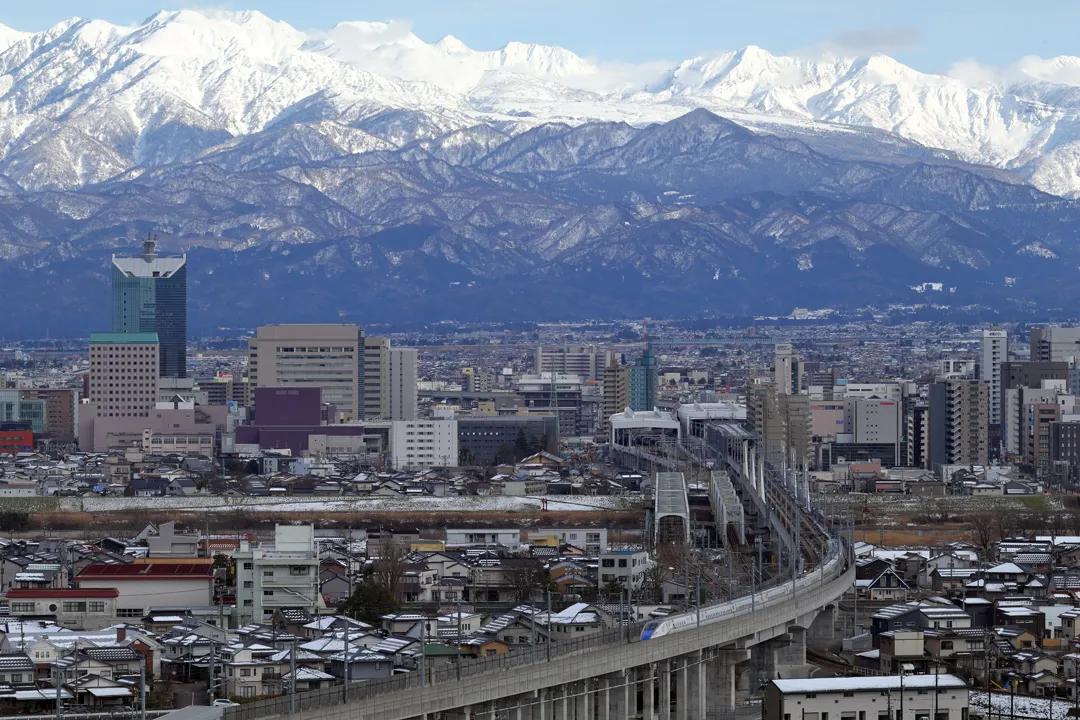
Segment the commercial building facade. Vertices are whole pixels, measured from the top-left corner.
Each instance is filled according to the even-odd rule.
[[[552,453],[558,453],[559,422],[556,416],[513,415],[509,416],[475,417],[457,417],[459,449],[469,449],[476,464],[490,464],[494,463],[501,448],[507,447],[513,449],[521,432],[531,447],[535,447],[542,441],[546,442],[542,450]]]
[[[254,387],[297,388],[319,388],[322,392],[322,402],[334,405],[345,421],[363,419],[365,410],[365,383],[364,374],[365,352],[363,330],[351,324],[260,325],[254,338],[249,339],[249,376]]]
[[[579,345],[546,346],[540,345],[536,348],[534,362],[536,373],[552,372],[577,375],[587,381],[599,380],[603,376],[605,368],[617,359],[614,352],[595,345],[584,346]]]
[[[114,333],[156,333],[160,341],[159,374],[163,377],[186,377],[187,311],[186,256],[159,256],[156,251],[156,241],[148,238],[144,243],[142,256],[112,256],[112,329]]]
[[[630,409],[637,411],[645,411],[654,409],[658,396],[658,361],[648,344],[640,357],[636,359],[630,369]]]
[[[155,407],[157,399],[159,370],[159,341],[157,333],[92,333],[90,340],[90,396],[97,416],[103,418],[146,418]]]
[[[56,443],[71,443],[76,440],[78,428],[78,391],[71,388],[31,388],[19,390],[22,401],[43,402],[45,415],[43,432]]]

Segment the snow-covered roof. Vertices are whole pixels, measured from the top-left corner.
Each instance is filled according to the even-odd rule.
[[[967,688],[966,683],[959,677],[949,674],[926,675],[853,677],[794,679],[790,680],[780,679],[772,682],[782,694],[844,692],[868,692],[900,689],[902,684],[905,690],[932,688]]]

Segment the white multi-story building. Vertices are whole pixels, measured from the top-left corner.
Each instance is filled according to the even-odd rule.
[[[458,463],[458,435],[457,420],[399,420],[391,423],[389,444],[393,468],[401,470],[416,470],[434,467],[456,467]]]
[[[316,550],[313,525],[276,525],[273,548],[251,548],[245,540],[233,555],[236,565],[236,591],[238,619],[241,625],[268,621],[276,610],[287,608],[302,608],[313,614],[317,614],[326,607],[319,586],[319,558]]]
[[[979,365],[979,379],[988,383],[988,394],[989,422],[991,426],[1000,425],[1002,416],[1001,363],[1008,359],[1007,348],[1007,332],[1003,330],[983,330],[981,336],[980,360]]]
[[[610,550],[602,554],[599,559],[599,580],[602,585],[614,582],[625,588],[640,590],[644,584],[646,571],[649,564],[648,553],[642,549],[636,550]]]

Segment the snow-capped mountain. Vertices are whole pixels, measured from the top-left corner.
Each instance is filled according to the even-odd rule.
[[[1080,302],[1080,113],[1080,59],[1026,60],[1001,81],[921,74],[887,57],[778,57],[756,47],[649,68],[612,67],[558,48],[512,43],[497,51],[474,51],[450,36],[429,44],[396,23],[344,23],[326,32],[303,32],[254,12],[161,12],[135,27],[74,19],[34,35],[0,28],[0,304],[23,307],[1,329],[82,328],[100,321],[106,305],[66,291],[74,277],[87,292],[104,292],[108,254],[153,229],[169,248],[191,253],[193,327],[221,324],[223,307],[235,324],[321,319],[361,307],[370,320],[572,316],[585,307],[612,314],[789,311],[792,305],[864,306],[868,301],[1001,305],[1016,309]]]
[[[1011,170],[1049,193],[1080,195],[1080,58],[1023,61],[1008,83],[989,84],[920,73],[887,57],[778,57],[756,47],[678,62],[667,69],[611,67],[560,48],[511,42],[497,51],[474,51],[452,36],[427,44],[399,23],[345,22],[321,33],[303,32],[258,13],[186,10],[158,13],[137,26],[125,27],[94,20],[71,20],[34,35],[0,26],[0,169],[26,189],[69,188],[100,181],[129,169],[189,161],[222,143],[281,124],[327,120],[354,126],[385,110],[411,110],[431,118],[387,141],[409,142],[485,122],[510,133],[545,122],[623,121],[636,125],[664,122],[698,106],[770,133],[798,136],[834,134],[848,128],[881,132],[979,164]],[[30,170],[52,157],[74,167]]]

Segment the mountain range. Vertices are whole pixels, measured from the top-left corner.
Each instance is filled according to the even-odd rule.
[[[34,35],[0,27],[0,302],[19,309],[0,325],[0,335],[80,332],[107,323],[108,257],[153,230],[167,249],[189,253],[191,326],[201,332],[273,321],[336,319],[339,313],[370,321],[787,312],[795,305],[853,307],[887,303],[993,306],[1022,312],[1071,307],[1080,270],[1080,58],[1026,59],[1007,79],[971,81],[917,72],[887,57],[778,57],[758,48],[637,67],[602,64],[560,48],[512,43],[497,51],[474,51],[450,36],[430,45],[395,23],[343,23],[326,32],[302,32],[256,12],[185,11],[159,13],[134,27],[74,19]]]

